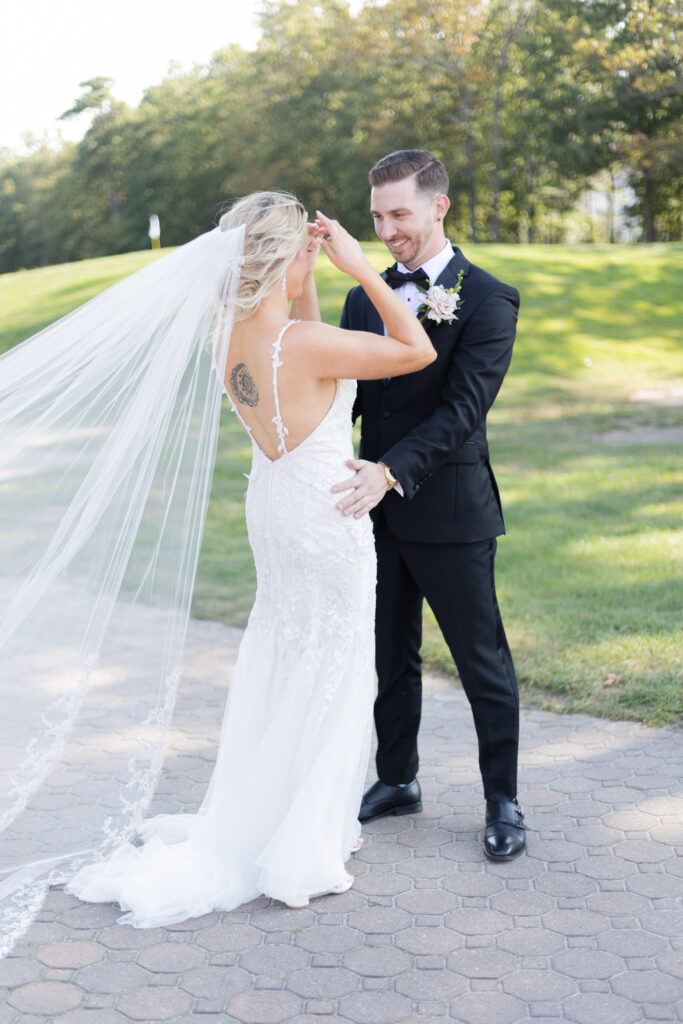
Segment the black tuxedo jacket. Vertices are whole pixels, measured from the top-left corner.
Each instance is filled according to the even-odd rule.
[[[404,496],[389,491],[373,514],[383,514],[390,530],[400,539],[432,543],[469,542],[492,538],[505,532],[498,489],[489,461],[485,418],[497,395],[511,360],[519,303],[519,292],[468,261],[455,246],[453,258],[435,283],[449,288],[455,285],[459,271],[464,270],[459,294],[464,301],[453,324],[424,322],[438,355],[436,361],[421,371],[383,381],[360,381],[354,416],[362,416],[360,458],[385,462],[402,484]],[[348,292],[340,323],[343,328],[384,333],[382,320],[360,285]]]

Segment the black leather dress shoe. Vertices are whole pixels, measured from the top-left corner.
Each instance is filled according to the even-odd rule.
[[[484,842],[484,850],[487,857],[494,861],[509,861],[517,857],[526,847],[526,838],[523,811],[516,799],[511,801],[487,801],[486,810],[486,824]]]
[[[363,797],[358,817],[361,822],[365,822],[388,815],[403,815],[416,813],[422,810],[421,790],[417,778],[407,785],[399,787],[388,785],[378,780],[367,790]]]

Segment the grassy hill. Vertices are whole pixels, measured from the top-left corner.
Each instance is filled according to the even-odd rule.
[[[498,583],[500,601],[526,701],[550,707],[658,722],[683,722],[683,636],[680,570],[683,554],[681,444],[683,440],[683,353],[680,293],[683,245],[659,245],[632,247],[465,246],[468,257],[521,290],[522,306],[513,364],[489,420],[492,459],[502,491],[508,534],[499,544]],[[252,602],[254,579],[243,519],[244,474],[249,468],[249,443],[226,407],[195,597],[194,614],[242,626]],[[0,276],[0,353],[155,257],[152,253],[138,253]],[[322,259],[318,273],[323,317],[335,323],[349,282]],[[450,657],[427,609],[423,653],[429,666],[451,673]],[[366,247],[379,269],[387,263],[384,248],[377,242]]]

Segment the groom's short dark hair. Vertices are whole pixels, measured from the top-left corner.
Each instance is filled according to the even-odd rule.
[[[448,174],[443,163],[431,151],[410,149],[394,152],[384,157],[375,164],[369,173],[370,183],[373,187],[415,176],[417,189],[433,195],[447,194],[449,186]]]

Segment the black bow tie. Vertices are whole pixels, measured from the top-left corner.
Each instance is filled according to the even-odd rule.
[[[402,273],[394,266],[387,268],[385,274],[387,283],[394,289],[410,282],[414,282],[419,285],[424,282],[429,283],[429,277],[421,267],[416,270],[408,273]]]

